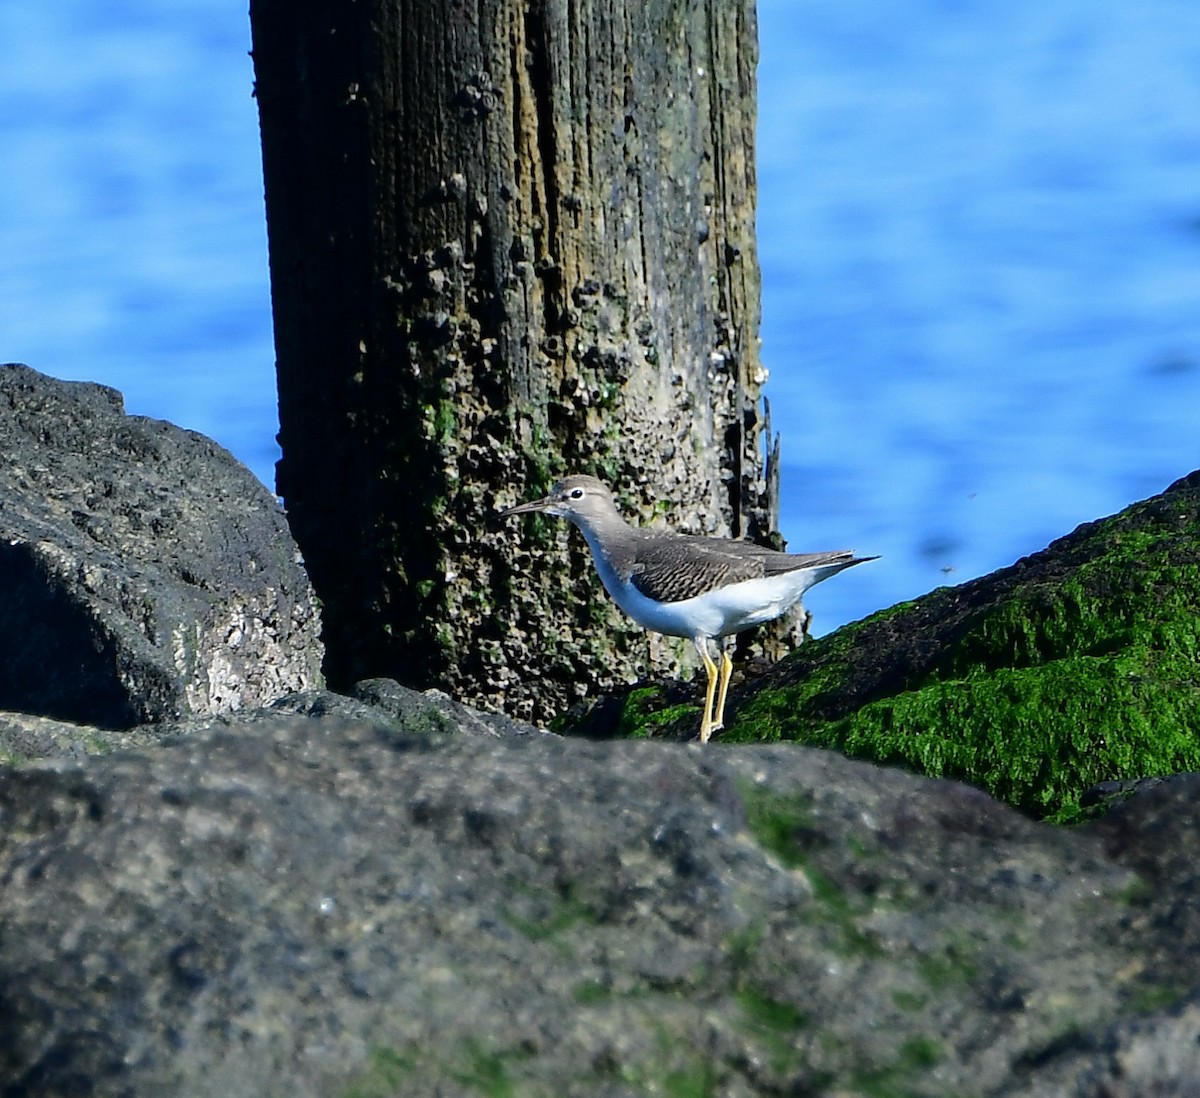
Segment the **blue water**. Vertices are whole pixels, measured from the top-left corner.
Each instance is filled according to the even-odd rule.
[[[1150,0],[1128,5],[1082,0],[908,0],[904,3],[776,0],[760,5],[760,250],[764,279],[763,351],[784,446],[783,533],[798,547],[850,546],[885,555],[809,595],[818,625],[834,625],[894,600],[1002,567],[1074,527],[1155,492],[1200,464],[1200,5],[1191,0]]]
[[[0,151],[0,361],[18,360],[58,377],[101,381],[124,391],[129,411],[164,418],[210,435],[228,447],[266,483],[273,486],[277,423],[263,193],[246,0],[111,0],[45,0],[36,4],[0,4]]]
[[[1082,523],[1154,492],[1200,464],[1200,7],[1190,0],[1113,4],[1084,0],[761,0],[759,252],[764,274],[763,351],[775,424],[783,436],[783,532],[796,550],[848,547],[885,556],[811,592],[818,632],[906,597],[1001,567]],[[271,485],[276,417],[262,186],[245,0],[45,1],[0,7],[0,151],[0,360],[21,360],[56,376],[103,381],[124,391],[130,411],[167,418],[220,440]]]

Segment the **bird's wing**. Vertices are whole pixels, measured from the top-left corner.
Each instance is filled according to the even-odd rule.
[[[632,584],[646,596],[660,602],[678,602],[703,594],[717,587],[764,575],[763,563],[757,556],[740,553],[736,549],[739,543],[707,538],[682,535],[666,538],[660,536],[642,541],[638,546],[630,576]]]
[[[747,541],[681,535],[668,538],[658,537],[645,539],[637,547],[629,578],[637,589],[649,597],[662,602],[677,602],[703,594],[717,587],[752,579],[782,574],[800,569],[830,569],[838,571],[860,561],[848,550],[797,554],[785,553]]]
[[[763,574],[774,575],[801,569],[821,569],[837,565],[847,566],[859,562],[852,551],[844,550],[797,554],[783,553],[762,547]]]
[[[808,567],[814,567],[852,559],[852,553],[785,554],[747,541],[681,535],[667,538],[660,536],[646,539],[638,545],[630,573],[630,580],[638,590],[657,601],[678,602],[703,594],[720,586]]]

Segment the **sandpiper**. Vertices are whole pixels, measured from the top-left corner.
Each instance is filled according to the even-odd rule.
[[[545,498],[507,508],[502,516],[539,512],[570,520],[581,531],[591,551],[596,570],[610,596],[624,612],[650,631],[692,639],[704,664],[708,680],[699,738],[703,744],[721,727],[732,662],[721,645],[719,670],[709,651],[708,642],[737,633],[779,617],[798,602],[808,588],[842,570],[877,557],[857,557],[850,551],[795,554],[776,551],[747,541],[678,534],[632,527],[620,516],[610,489],[595,477],[574,474],[559,481]]]

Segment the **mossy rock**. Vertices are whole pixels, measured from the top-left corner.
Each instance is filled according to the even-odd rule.
[[[794,741],[837,749],[850,755],[971,782],[1027,812],[1066,821],[1078,818],[1080,794],[1098,782],[1200,769],[1200,472],[1194,472],[1160,494],[1112,517],[1087,524],[1009,568],[886,610],[802,647],[762,679],[731,697],[721,743]],[[685,738],[698,718],[698,710],[660,730],[662,736]]]

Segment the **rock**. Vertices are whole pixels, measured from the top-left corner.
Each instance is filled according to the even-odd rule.
[[[1195,1098],[1200,1080],[1200,996],[1194,995],[1169,1009],[1126,1018],[1099,1034],[1078,1034],[1060,1044],[1049,1061],[1037,1065],[1027,1080],[1002,1090],[1003,1098]]]
[[[99,385],[58,381],[19,365],[0,366],[0,443],[6,458],[0,469],[0,708],[120,730],[189,713],[219,713],[267,703],[284,694],[319,684],[322,653],[316,604],[282,512],[273,497],[226,451],[202,436],[160,421],[124,414],[121,394]]]
[[[161,726],[144,726],[134,730],[117,731],[70,723],[24,713],[0,712],[0,763],[14,764],[46,758],[81,759],[89,755],[105,754],[113,750],[146,746],[160,742],[166,735]]]
[[[1197,783],[1168,782],[1120,805],[1113,818],[1072,832],[1033,822],[976,790],[789,745],[733,748],[571,741],[552,736],[428,736],[363,720],[275,713],[178,738],[156,748],[0,770],[0,1092],[9,1095],[325,1096],[759,1094],[1023,1095],[1180,1094],[1195,1075],[1197,923],[1177,915],[1198,900],[1190,850],[1162,849],[1200,830]]]
[[[430,732],[464,732],[470,734],[503,737],[547,734],[534,726],[499,714],[486,713],[455,701],[440,690],[432,689],[420,692],[409,689],[391,679],[378,678],[360,681],[351,689],[354,697],[387,713],[410,730],[423,729]]]
[[[258,724],[277,723],[282,715],[353,720],[406,731],[415,735],[456,734],[493,737],[546,736],[544,731],[498,715],[481,712],[453,701],[436,689],[418,693],[386,678],[361,682],[355,689],[363,700],[324,690],[308,690],[286,695],[267,706],[230,713],[193,715],[122,730],[109,730],[20,713],[0,712],[0,762],[15,765],[36,760],[80,760],[88,756],[155,745],[171,740],[236,728],[247,730]]]
[[[1141,782],[1123,792],[1127,799],[1115,803],[1106,816],[1081,828],[1079,834],[1101,841],[1107,857],[1138,872],[1138,895],[1128,929],[1143,946],[1130,960],[1131,968],[1139,970],[1146,987],[1134,1014],[1098,1031],[1074,1034],[1062,1042],[1030,1081],[1003,1092],[1017,1098],[1192,1098],[1200,1081],[1200,994],[1197,990],[1195,955],[1200,934],[1200,875],[1195,856],[1200,834],[1200,774],[1192,773]]]

